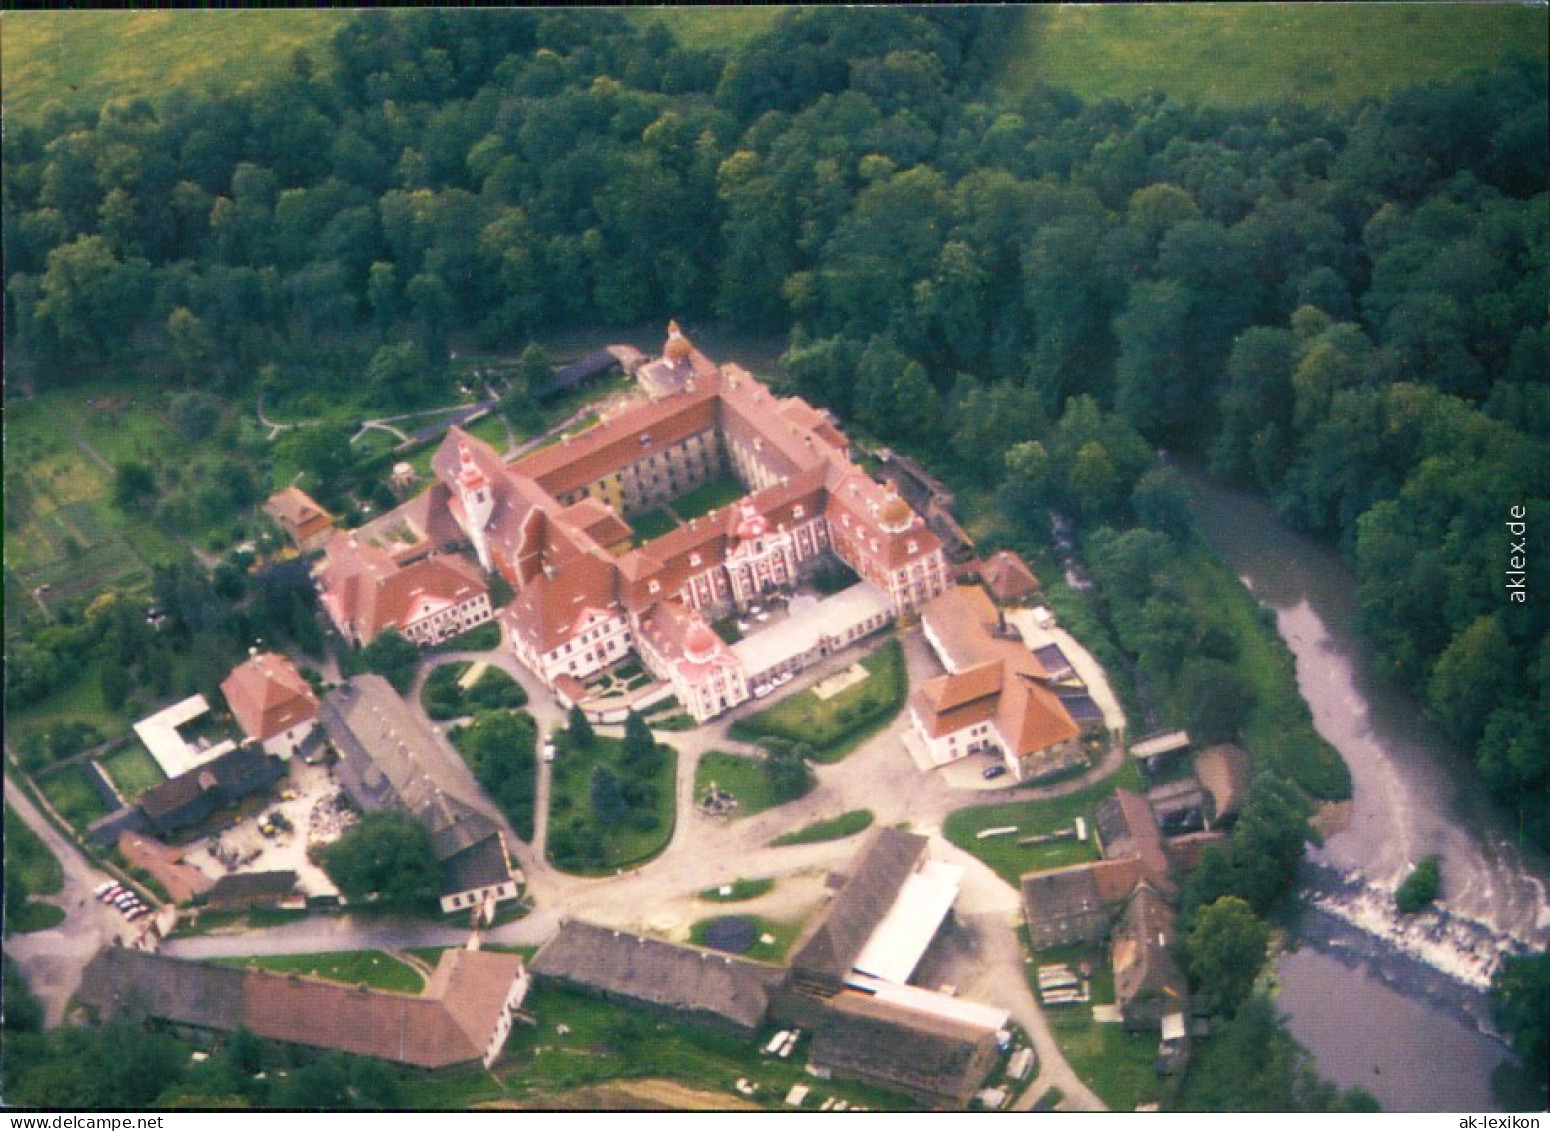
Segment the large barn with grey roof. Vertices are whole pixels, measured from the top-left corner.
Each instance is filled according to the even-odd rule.
[[[361,675],[350,679],[323,698],[318,718],[340,757],[338,773],[346,792],[362,810],[398,809],[415,816],[430,832],[433,851],[442,871],[441,907],[444,912],[465,911],[519,897],[519,878],[512,873],[500,825],[483,810],[484,803],[473,790],[461,797],[438,766],[442,759],[434,748],[440,740],[380,675]]]

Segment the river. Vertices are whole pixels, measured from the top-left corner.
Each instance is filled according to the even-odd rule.
[[[1355,577],[1335,553],[1283,527],[1265,502],[1190,474],[1195,519],[1204,536],[1260,601],[1274,611],[1278,630],[1295,657],[1298,683],[1320,734],[1339,751],[1352,772],[1350,823],[1311,852],[1299,886],[1300,908],[1292,919],[1288,951],[1279,962],[1280,1005],[1292,1034],[1315,1055],[1319,1072],[1343,1087],[1362,1086],[1391,1111],[1496,1111],[1489,1076],[1509,1052],[1485,1027],[1489,974],[1499,954],[1550,946],[1549,863],[1544,854],[1513,842],[1513,818],[1488,798],[1467,759],[1422,717],[1419,704],[1383,678],[1383,662],[1355,633]],[[1438,910],[1408,920],[1394,913],[1390,895],[1415,861],[1433,851],[1442,858],[1443,888]]]

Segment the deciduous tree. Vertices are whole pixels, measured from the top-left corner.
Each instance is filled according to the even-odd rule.
[[[1234,896],[1224,896],[1201,910],[1186,940],[1190,976],[1195,988],[1197,1002],[1212,1014],[1231,1018],[1251,991],[1255,977],[1264,963],[1270,928],[1255,915],[1246,902]]]

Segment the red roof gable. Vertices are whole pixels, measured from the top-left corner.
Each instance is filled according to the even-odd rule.
[[[261,742],[317,717],[318,701],[310,686],[287,657],[274,653],[259,653],[235,668],[221,684],[221,690],[243,730],[252,739]]]

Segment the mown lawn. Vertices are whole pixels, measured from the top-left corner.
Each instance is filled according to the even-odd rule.
[[[681,522],[686,523],[735,502],[749,493],[738,480],[729,475],[711,481],[687,493],[674,501],[671,509]]]
[[[737,798],[738,804],[731,814],[733,818],[745,817],[782,804],[772,791],[762,763],[755,759],[715,751],[704,754],[697,768],[695,788],[696,802],[704,797],[709,786],[713,781],[720,791],[730,793]]]
[[[590,749],[580,749],[564,729],[556,734],[557,756],[552,766],[549,834],[546,848],[550,861],[566,871],[586,875],[602,875],[643,862],[659,854],[671,840],[675,819],[675,781],[677,754],[671,746],[660,745],[664,755],[660,769],[646,784],[655,789],[655,803],[647,812],[650,828],[646,817],[637,822],[634,810],[616,825],[603,825],[592,806],[591,781],[597,766],[609,766],[625,786],[633,775],[623,764],[623,740],[596,736]]]
[[[730,884],[713,887],[699,892],[697,897],[706,901],[727,903],[751,900],[769,893],[775,888],[776,882],[772,877],[753,879],[739,879]],[[729,889],[723,894],[723,888]]]
[[[802,924],[798,922],[792,923],[770,920],[757,916],[733,916],[751,921],[755,934],[755,943],[741,957],[763,962],[778,963],[784,960],[788,951],[800,933]],[[726,916],[714,916],[695,922],[690,929],[690,942],[697,946],[706,946],[705,938],[710,926]],[[771,942],[764,942],[765,937],[771,938]]]
[[[1092,1019],[1090,1007],[1069,1007],[1048,1012],[1049,1023],[1055,1039],[1077,1076],[1102,1098],[1110,1109],[1117,1112],[1133,1112],[1139,1103],[1158,1101],[1162,1096],[1162,1087],[1154,1071],[1159,1039],[1156,1033],[1127,1033],[1120,1023],[1098,1023]]]
[[[656,509],[633,517],[629,520],[633,531],[634,542],[638,546],[662,536],[677,528],[678,524],[673,515],[662,509]]]
[[[850,810],[833,818],[821,820],[775,838],[770,843],[772,847],[780,847],[836,840],[855,835],[870,827],[875,819],[872,810]]]
[[[31,895],[57,894],[63,888],[63,871],[59,862],[33,830],[7,804],[5,811],[3,854],[5,875],[20,879]]]
[[[1104,948],[1079,944],[1042,950],[1024,965],[1031,992],[1038,998],[1038,965],[1064,962],[1074,970],[1083,956],[1093,960],[1092,1002],[1044,1007],[1053,1034],[1071,1068],[1114,1112],[1133,1112],[1138,1104],[1164,1099],[1164,1085],[1154,1073],[1159,1038],[1156,1033],[1127,1033],[1121,1023],[1097,1023],[1092,1016],[1092,1005],[1114,1002],[1113,976]],[[1024,954],[1031,954],[1026,927],[1017,929]]]
[[[109,810],[84,776],[84,770],[78,765],[70,765],[60,771],[36,778],[36,784],[58,813],[78,831],[84,832],[92,822],[106,815]]]
[[[838,762],[872,734],[888,724],[902,707],[909,687],[902,647],[897,639],[891,639],[861,662],[870,676],[826,700],[809,690],[788,697],[767,710],[736,721],[729,731],[733,737],[747,742],[774,737],[810,744],[817,762]]]
[[[959,809],[948,817],[943,829],[948,840],[986,863],[1011,885],[1017,886],[1021,874],[1099,859],[1092,814],[1101,801],[1112,794],[1117,786],[1138,787],[1133,764],[1128,763],[1117,776],[1062,797]],[[1052,833],[1059,829],[1072,827],[1078,815],[1087,822],[1087,841],[1063,840],[1037,845],[1018,845],[1019,838]],[[1017,832],[985,839],[976,837],[981,830],[1015,825]]]
[[[491,446],[497,454],[504,453],[507,446],[507,434],[505,420],[499,411],[490,413],[476,421],[465,430],[478,439]]]
[[[1343,105],[1515,57],[1546,58],[1547,24],[1544,6],[1505,4],[1349,4],[1333,5],[1212,3],[1183,5],[1069,5],[1005,9],[1013,41],[999,85],[1005,94],[1022,94],[1041,84],[1069,89],[1085,99],[1130,98],[1153,90],[1198,103],[1233,106],[1289,101]]]
[[[149,752],[136,740],[102,759],[100,763],[119,792],[126,800],[132,800],[140,794],[166,780],[166,776]]]
[[[264,969],[286,973],[293,972],[326,980],[354,985],[363,983],[380,990],[412,994],[418,994],[424,987],[424,978],[417,970],[392,955],[379,951],[348,951],[315,954],[273,955],[216,959],[213,964],[240,967],[254,965]]]

